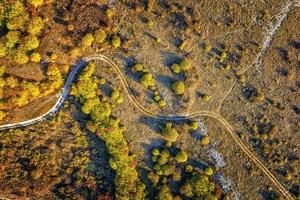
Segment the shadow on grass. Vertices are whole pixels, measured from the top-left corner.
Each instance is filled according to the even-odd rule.
[[[115,190],[114,185],[114,178],[115,174],[108,164],[109,158],[108,152],[104,141],[100,139],[98,135],[87,130],[85,127],[86,122],[89,118],[85,115],[80,112],[81,108],[80,103],[74,102],[77,111],[73,112],[73,117],[80,125],[80,131],[84,138],[88,143],[88,147],[74,147],[73,151],[74,155],[73,159],[71,162],[62,173],[64,173],[63,178],[52,189],[53,193],[60,199],[65,199],[69,198],[73,199],[79,198],[79,195],[87,199],[97,199],[101,196],[109,195],[113,195]],[[87,159],[85,156],[81,157],[80,156],[87,154],[89,162],[84,165],[76,164],[75,155],[80,157],[76,159]],[[76,138],[76,140],[80,140],[80,138]],[[65,170],[70,170],[68,173]],[[76,133],[73,134],[76,137]],[[76,166],[72,166],[73,163]]]

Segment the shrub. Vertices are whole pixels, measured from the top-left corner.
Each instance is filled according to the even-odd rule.
[[[205,93],[202,97],[202,99],[204,102],[208,102],[210,100],[210,96],[206,94]]]
[[[191,65],[189,61],[185,58],[183,59],[182,60],[179,65],[180,65],[180,67],[182,71],[186,71],[190,69],[191,67]]]
[[[183,50],[187,43],[188,42],[184,40],[184,42],[183,40],[179,47],[180,50]]]
[[[6,35],[6,41],[5,46],[8,48],[12,48],[20,41],[21,33],[18,31],[9,31]]]
[[[162,157],[162,156],[156,161],[160,164],[158,165],[163,165],[167,163],[168,161],[168,157]]]
[[[116,100],[117,105],[118,104],[122,104],[124,101],[123,97],[121,96],[119,96]]]
[[[19,64],[24,64],[28,63],[29,59],[29,58],[25,52],[21,51],[17,51],[14,55],[14,60]]]
[[[121,45],[121,38],[120,37],[115,35],[114,37],[113,35],[112,42],[112,46],[116,48],[119,48]]]
[[[28,25],[27,32],[30,34],[35,35],[39,35],[44,26],[44,23],[41,17],[36,17],[32,18]]]
[[[173,92],[177,95],[181,95],[184,94],[185,90],[185,86],[183,82],[181,81],[177,81],[173,82],[171,87],[172,87]]]
[[[212,167],[207,167],[204,172],[205,172],[205,174],[209,176],[213,175],[214,172]]]
[[[154,22],[150,19],[148,19],[147,22],[147,26],[148,28],[152,28],[154,24]]]
[[[158,102],[159,100],[160,102],[161,98],[159,95],[155,95],[154,97],[154,101]]]
[[[210,141],[208,136],[203,136],[200,141],[200,144],[204,146],[208,145]]]
[[[111,109],[108,103],[104,103],[94,108],[91,112],[91,116],[92,120],[96,122],[100,122],[104,120],[109,117],[111,113]]]
[[[162,157],[169,158],[170,156],[170,152],[166,149],[165,149],[161,152],[160,156]]]
[[[186,172],[191,173],[193,170],[193,166],[189,165],[186,165],[185,170]]]
[[[165,128],[162,129],[162,134],[167,141],[174,142],[176,141],[179,135],[176,129],[172,127],[172,124],[171,123],[167,123],[165,127]]]
[[[153,87],[155,84],[155,80],[152,74],[147,73],[145,74],[141,77],[140,81],[143,86],[147,88],[148,87]]]
[[[189,126],[192,130],[196,130],[200,127],[199,126],[197,121],[194,121],[190,123]]]
[[[6,48],[4,44],[0,42],[0,57],[5,57],[7,54]]]
[[[167,105],[165,100],[161,99],[158,103],[160,107],[165,107]]]
[[[99,80],[99,84],[102,85],[106,84],[106,79],[104,78],[100,78]]]
[[[177,74],[181,73],[182,70],[181,69],[180,65],[176,63],[172,64],[171,68],[174,73]]]
[[[212,196],[209,199],[213,199],[214,198],[213,193],[215,189],[215,185],[214,182],[210,182],[208,177],[203,175],[195,174],[195,175],[187,179],[184,183],[180,190],[183,194],[189,197],[203,197],[199,199],[208,199],[208,197],[208,196]]]
[[[40,62],[41,58],[40,54],[38,53],[32,53],[30,56],[30,60],[33,62]]]
[[[161,169],[163,173],[163,175],[168,176],[174,173],[175,171],[175,165],[173,164],[164,164],[161,168]]]
[[[175,181],[180,181],[181,177],[181,172],[179,170],[175,170],[175,172],[173,174],[172,179]]]
[[[144,69],[144,65],[140,63],[138,63],[134,65],[132,69],[132,72],[142,72]]]
[[[0,65],[0,77],[4,75],[5,72],[5,68],[3,64],[1,67]]]
[[[170,186],[164,185],[163,185],[161,189],[158,193],[156,197],[156,200],[173,200],[173,196],[169,187]]]
[[[112,18],[114,15],[114,11],[113,10],[108,8],[106,11],[106,14],[108,18]]]
[[[39,44],[39,41],[37,37],[33,35],[29,35],[25,37],[24,40],[23,44],[22,45],[23,48],[21,49],[28,51],[38,48]]]
[[[180,163],[186,162],[188,160],[188,156],[186,152],[181,150],[181,152],[180,150],[176,156],[175,155],[175,160]]]
[[[152,151],[152,155],[156,156],[160,155],[160,153],[159,149],[153,149]]]
[[[5,112],[1,111],[0,112],[0,121],[1,121],[5,118],[6,114]]]
[[[152,172],[149,172],[147,175],[148,179],[151,181],[152,185],[156,186],[159,182],[160,177],[158,177],[160,176]]]
[[[43,4],[43,0],[27,0],[28,2],[29,3],[33,5],[35,7],[41,6]]]
[[[94,38],[92,34],[90,33],[87,34],[82,38],[81,43],[82,48],[86,48],[91,46],[94,40]]]
[[[90,114],[93,109],[95,109],[95,107],[100,106],[101,103],[98,97],[94,97],[96,98],[87,99],[84,103],[82,107],[82,109],[83,113],[88,114]]]
[[[19,86],[19,83],[17,79],[11,76],[10,76],[6,78],[6,82],[7,86],[11,88],[15,88]]]
[[[74,48],[70,51],[70,56],[74,58],[78,57],[79,56],[81,52],[80,53],[80,48],[76,47]]]
[[[94,36],[95,42],[99,43],[103,43],[105,41],[106,37],[106,33],[103,29],[99,29],[94,32]]]
[[[111,98],[112,100],[116,100],[120,95],[120,92],[118,90],[114,90],[111,94]]]

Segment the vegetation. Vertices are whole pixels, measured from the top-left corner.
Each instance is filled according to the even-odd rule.
[[[94,75],[95,65],[90,63],[79,76],[78,81],[72,88],[71,94],[78,98],[82,104],[82,111],[90,116],[93,121],[89,123],[89,129],[96,133],[105,143],[110,154],[109,165],[116,173],[115,181],[116,189],[116,199],[144,199],[146,193],[144,192],[145,188],[144,184],[139,180],[138,173],[135,168],[134,155],[130,155],[128,146],[123,134],[125,128],[119,122],[119,120],[111,116],[111,108],[110,104],[102,99],[98,89],[97,84],[99,82],[98,77]],[[117,100],[120,96],[119,91],[114,90],[111,96],[111,100]]]
[[[161,133],[166,140],[171,142],[175,142],[177,139],[179,135],[177,131],[173,126],[172,123],[168,122],[162,130],[162,132]]]
[[[118,48],[121,47],[122,42],[120,37],[116,35],[114,36],[113,37],[111,43],[112,41],[112,45],[114,48]]]
[[[146,73],[141,77],[140,81],[143,86],[147,88],[149,87],[153,87],[155,84],[155,80],[152,74],[148,73]]]
[[[186,152],[184,151],[180,151],[176,156],[175,158],[177,162],[182,163],[186,162],[188,160],[188,156]]]
[[[26,64],[29,60],[29,55],[33,50],[38,48],[39,44],[39,39],[38,37],[44,27],[44,23],[42,18],[38,16],[32,16],[27,12],[26,5],[24,1],[17,0],[10,3],[0,2],[0,8],[1,12],[0,21],[0,28],[7,29],[7,33],[5,35],[5,41],[0,43],[0,56],[15,62],[19,64]],[[43,0],[31,0],[27,2],[36,7],[37,7],[43,4]],[[40,59],[33,59],[32,62],[39,62]]]
[[[185,90],[185,86],[183,82],[181,81],[176,81],[174,82],[173,82],[171,87],[173,91],[176,95],[180,95],[184,94]]]

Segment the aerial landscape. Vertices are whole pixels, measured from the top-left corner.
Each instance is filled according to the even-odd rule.
[[[300,0],[0,0],[0,200],[173,200],[300,200]]]

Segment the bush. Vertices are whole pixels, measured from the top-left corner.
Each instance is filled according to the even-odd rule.
[[[173,82],[171,87],[172,87],[173,92],[177,95],[181,95],[184,94],[185,90],[185,86],[183,82],[181,81],[177,81]]]
[[[21,37],[21,33],[18,31],[9,31],[6,35],[6,41],[5,46],[8,48],[12,48],[19,42]]]
[[[0,42],[0,57],[5,57],[7,54],[6,48],[4,44]]]
[[[70,56],[74,58],[78,57],[80,54],[81,53],[80,48],[77,47],[73,48],[70,52]]]
[[[112,41],[112,45],[113,47],[118,48],[121,46],[121,38],[118,36],[113,36]]]
[[[175,157],[175,160],[180,163],[186,162],[188,160],[188,156],[186,152],[181,150]]]
[[[163,185],[161,189],[158,193],[156,197],[156,200],[173,200],[173,196],[169,187],[170,186],[164,185]]]
[[[114,90],[111,95],[111,99],[114,100],[115,100],[120,96],[120,92],[118,90]]]
[[[155,84],[155,80],[152,74],[147,73],[145,74],[141,77],[140,81],[143,86],[147,88],[148,87],[153,87]]]
[[[25,37],[24,40],[23,44],[22,45],[22,49],[28,51],[30,51],[34,49],[38,48],[39,44],[39,41],[37,37],[33,35],[29,35]]]
[[[41,58],[40,54],[38,53],[32,53],[30,56],[30,60],[33,62],[40,62]]]
[[[153,149],[152,151],[152,155],[156,156],[160,155],[160,153],[159,149]]]
[[[138,63],[134,65],[132,69],[132,72],[142,72],[144,69],[144,65],[139,63]]]
[[[165,107],[167,104],[165,100],[161,99],[161,101],[160,99],[158,103],[160,107]]]
[[[15,56],[14,59],[18,64],[24,64],[28,63],[29,59],[29,58],[25,52],[21,51],[17,51],[14,56]]]
[[[151,181],[152,185],[156,186],[159,182],[160,177],[158,177],[160,176],[152,172],[149,172],[147,176],[150,181]]]
[[[180,65],[180,67],[182,71],[186,71],[190,69],[191,67],[191,65],[189,61],[185,58],[183,59],[182,60],[179,65]]]
[[[176,141],[179,135],[176,129],[172,127],[172,124],[171,123],[167,123],[165,127],[165,128],[162,129],[162,134],[167,141],[174,142]]]
[[[164,164],[161,168],[161,169],[163,173],[163,175],[167,176],[172,175],[175,171],[175,165],[173,164]]]
[[[163,165],[167,163],[168,161],[168,157],[162,157],[161,155],[160,159],[159,157],[157,161],[159,165]]]
[[[204,102],[208,102],[210,100],[210,96],[206,94],[205,93],[202,97],[202,99]]]
[[[92,34],[90,33],[88,34],[87,34],[82,38],[81,43],[82,48],[86,48],[91,46],[94,40],[94,38]]]
[[[94,36],[95,42],[99,43],[103,43],[105,41],[106,37],[106,33],[103,29],[99,29],[95,31]]]
[[[181,73],[182,70],[181,69],[180,65],[176,63],[172,64],[171,68],[174,73],[177,74]]]
[[[191,173],[193,170],[193,166],[189,165],[186,165],[185,170],[187,173]]]
[[[205,172],[205,174],[209,176],[213,175],[214,172],[212,167],[207,167],[204,172]]]
[[[106,14],[108,18],[112,18],[114,15],[114,11],[113,10],[108,8],[106,11]]]
[[[27,0],[28,2],[29,3],[33,5],[35,7],[41,6],[43,4],[43,0]]]
[[[32,18],[28,25],[27,32],[30,34],[35,35],[39,35],[44,26],[44,23],[41,17],[36,17]]]
[[[190,123],[189,126],[192,130],[196,130],[200,127],[199,126],[197,121],[194,121]]]
[[[161,152],[160,156],[162,157],[169,158],[170,156],[170,152],[166,149],[165,149]]]
[[[0,121],[1,121],[5,118],[6,114],[5,112],[1,111],[0,112]]]
[[[200,144],[204,146],[208,145],[210,141],[208,136],[203,136],[200,141]]]

